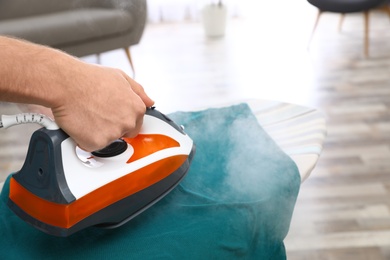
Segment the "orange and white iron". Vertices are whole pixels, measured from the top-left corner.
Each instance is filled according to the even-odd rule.
[[[153,108],[148,108],[144,118],[144,122],[139,135],[132,139],[128,138],[119,139],[103,149],[90,153],[81,150],[72,139],[53,122],[41,115],[35,114],[24,114],[13,116],[2,116],[0,127],[7,127],[11,125],[29,122],[35,122],[46,126],[34,132],[31,138],[26,159],[21,170],[11,176],[8,206],[18,216],[38,229],[55,236],[68,236],[87,227],[94,226],[109,228],[115,228],[125,223],[139,214],[170,192],[182,179],[188,170],[195,151],[195,145],[189,136],[177,125],[166,116]]]

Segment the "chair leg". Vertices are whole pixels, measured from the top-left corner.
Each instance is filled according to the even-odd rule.
[[[339,29],[338,27],[339,31],[340,32],[341,32],[342,26],[345,16],[345,15],[343,12],[340,17],[339,24]]]
[[[366,58],[370,57],[369,56],[369,11],[365,11],[364,14],[364,53]]]
[[[130,47],[125,47],[124,49],[129,62],[133,73],[133,78],[135,78],[135,71],[133,63],[131,56],[130,49]]]
[[[309,50],[310,44],[314,35],[316,29],[318,25],[320,17],[323,12],[323,11],[319,9],[318,12],[315,22],[311,35],[309,39],[307,48],[308,48]]]
[[[101,64],[101,60],[100,53],[97,53],[96,56],[96,60],[97,64]]]
[[[385,5],[384,8],[384,10],[388,15],[390,19],[390,6],[389,5]]]

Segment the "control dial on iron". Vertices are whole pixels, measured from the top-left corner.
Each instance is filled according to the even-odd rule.
[[[117,140],[113,142],[104,148],[93,152],[91,153],[95,156],[104,158],[116,156],[121,154],[126,151],[128,147],[127,143],[123,140],[121,139],[117,139]]]

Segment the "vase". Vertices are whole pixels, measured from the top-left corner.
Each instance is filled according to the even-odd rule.
[[[213,4],[209,4],[211,5],[206,5],[202,10],[202,21],[206,36],[211,37],[220,37],[224,36],[226,27],[227,13],[227,9],[225,5]]]

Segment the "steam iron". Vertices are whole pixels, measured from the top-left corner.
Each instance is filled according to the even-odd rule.
[[[71,138],[53,122],[46,122],[46,126],[34,132],[31,138],[26,159],[20,171],[12,175],[10,181],[10,192],[8,202],[9,208],[23,220],[38,229],[52,235],[64,237],[91,226],[96,226],[106,228],[115,228],[127,222],[151,206],[171,191],[183,178],[187,172],[195,152],[195,146],[192,140],[182,129],[166,116],[153,108],[148,108],[144,118],[144,122],[139,135],[134,138],[127,138],[119,139],[103,149],[90,153],[81,150]],[[45,117],[35,114],[23,114],[11,119],[3,115],[2,120],[3,127],[7,127],[7,121],[12,121],[9,125],[25,122],[37,122],[45,125]]]

